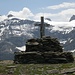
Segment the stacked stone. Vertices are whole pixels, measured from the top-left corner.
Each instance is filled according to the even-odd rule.
[[[32,39],[27,41],[26,46],[26,50],[27,52],[32,51],[44,52],[48,51],[57,52],[62,52],[62,50],[63,52],[62,47],[56,38],[46,37],[39,39]]]
[[[62,47],[59,42],[56,38],[47,37],[42,39],[43,49],[46,51],[58,52],[62,52],[63,51]]]

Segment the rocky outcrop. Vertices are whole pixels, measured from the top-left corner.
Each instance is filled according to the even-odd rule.
[[[46,20],[51,21],[53,21],[49,18],[45,18]]]
[[[69,21],[75,20],[75,15],[73,15],[70,19]]]

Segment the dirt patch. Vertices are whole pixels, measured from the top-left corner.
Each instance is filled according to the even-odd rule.
[[[13,60],[2,60],[1,59],[0,64],[13,64]]]

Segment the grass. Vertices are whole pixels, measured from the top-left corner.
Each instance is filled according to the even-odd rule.
[[[75,67],[75,63],[71,63],[61,64],[14,64],[12,60],[12,64],[11,61],[0,61],[0,75],[64,75],[60,73],[62,72],[61,71],[65,69],[66,70],[67,69],[74,68]],[[75,75],[75,73],[71,74],[68,75]],[[9,63],[8,64],[8,62],[9,62]]]

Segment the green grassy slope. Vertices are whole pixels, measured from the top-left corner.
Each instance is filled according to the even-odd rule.
[[[63,74],[70,75],[75,75],[75,62],[73,63],[57,64],[14,64],[13,61],[9,61],[8,59],[8,61],[6,60],[4,61],[0,61],[0,75],[65,75]]]

